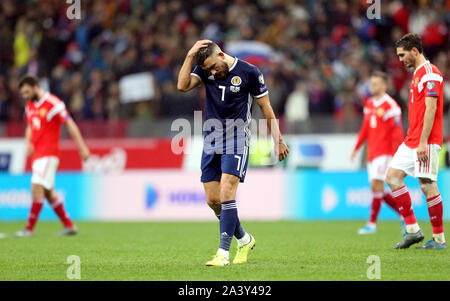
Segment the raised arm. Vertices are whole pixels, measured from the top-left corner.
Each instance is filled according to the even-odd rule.
[[[287,146],[282,137],[275,115],[271,106],[268,94],[256,99],[256,101],[262,111],[263,115],[267,122],[267,125],[271,133],[272,137],[274,141],[275,149],[275,154],[278,155],[279,161],[283,160],[288,156],[289,150]]]
[[[78,147],[82,160],[87,160],[90,154],[89,150],[86,145],[77,125],[75,123],[72,118],[69,118],[66,123],[67,129],[69,133],[74,140]]]
[[[196,76],[191,74],[192,63],[195,56],[199,49],[207,46],[212,41],[208,40],[201,40],[196,42],[192,48],[189,51],[180,70],[178,77],[177,87],[178,91],[187,92],[200,85],[202,80]]]

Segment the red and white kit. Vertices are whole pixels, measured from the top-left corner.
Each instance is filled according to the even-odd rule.
[[[394,156],[390,167],[401,170],[413,177],[428,178],[436,182],[437,180],[439,161],[439,154],[443,140],[443,78],[441,73],[437,67],[428,61],[426,61],[415,70],[410,87],[409,106],[409,128],[405,139]],[[419,162],[417,155],[417,149],[422,131],[426,106],[425,102],[425,98],[432,96],[437,97],[437,108],[433,125],[428,141],[428,162]]]
[[[69,118],[64,102],[54,95],[47,92],[37,101],[27,101],[25,113],[26,122],[30,125],[32,132],[31,140],[34,150],[32,161],[32,177],[31,182],[35,184],[39,184],[43,186],[47,189],[53,188],[55,175],[59,162],[59,141],[61,128],[61,124],[66,123]]]
[[[396,101],[387,94],[384,94],[381,98],[375,99],[372,97],[367,100],[364,107],[364,120],[354,149],[358,150],[367,138],[368,144],[368,168],[369,180],[375,179],[384,181],[393,155],[397,150],[403,139],[402,121],[401,114],[401,110]]]

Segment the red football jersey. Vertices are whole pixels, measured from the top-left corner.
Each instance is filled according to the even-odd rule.
[[[380,98],[376,100],[372,97],[367,100],[364,107],[364,117],[362,126],[359,132],[357,142],[354,149],[358,150],[365,140],[368,139],[368,160],[371,161],[377,157],[384,155],[393,155],[402,142],[404,137],[403,134],[401,112],[400,108],[393,98],[386,94]]]
[[[46,156],[59,156],[59,143],[61,124],[67,122],[69,115],[66,109],[64,102],[54,95],[48,92],[47,91],[39,101],[27,101],[25,112],[25,117],[27,122],[30,126],[32,131],[31,139],[34,149],[32,160],[34,160]]]
[[[419,144],[422,131],[425,111],[426,107],[425,98],[431,96],[437,97],[437,108],[433,125],[430,135],[428,139],[428,144],[437,144],[442,145],[443,139],[443,85],[443,78],[441,73],[437,67],[428,61],[427,61],[417,67],[414,73],[410,87],[409,106],[409,111],[408,115],[409,121],[409,128],[405,140],[405,144],[411,148],[417,148]]]

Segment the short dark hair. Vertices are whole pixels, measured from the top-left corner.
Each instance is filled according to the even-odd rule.
[[[418,53],[423,53],[423,49],[422,40],[419,34],[411,33],[405,35],[401,38],[395,43],[396,48],[401,47],[406,50],[409,51],[414,47],[420,52]]]
[[[19,88],[21,88],[25,85],[29,85],[34,87],[35,86],[39,84],[39,81],[37,77],[29,75],[27,75],[23,77],[20,79],[19,85]]]
[[[210,42],[206,47],[202,48],[196,53],[195,57],[195,61],[197,65],[202,66],[207,58],[213,54],[217,46],[218,48],[218,45],[213,42]]]
[[[388,81],[388,77],[387,73],[384,72],[379,70],[375,70],[377,71],[372,72],[371,76],[378,77],[382,79],[383,81],[387,83]]]

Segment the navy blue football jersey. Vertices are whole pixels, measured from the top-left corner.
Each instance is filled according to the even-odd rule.
[[[198,77],[206,87],[206,100],[204,114],[204,151],[212,153],[243,153],[244,149],[249,146],[250,138],[251,106],[252,107],[253,98],[259,98],[268,94],[268,90],[265,85],[263,75],[257,67],[244,61],[235,58],[234,64],[229,68],[229,72],[226,78],[220,80],[216,78],[207,70],[203,70],[200,66],[196,66],[191,74]]]

